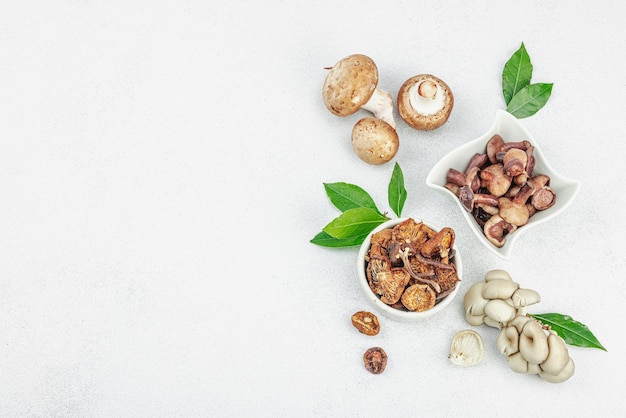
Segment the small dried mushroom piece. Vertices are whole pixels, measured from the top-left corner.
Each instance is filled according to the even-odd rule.
[[[366,370],[373,374],[378,374],[382,373],[385,369],[387,364],[388,357],[386,353],[383,348],[379,347],[371,347],[364,353],[363,358],[364,366]]]
[[[484,346],[481,336],[476,331],[470,330],[463,330],[456,333],[453,338],[451,345],[449,359],[453,364],[466,367],[476,365],[482,361],[484,353]]]
[[[380,324],[378,319],[376,315],[370,312],[366,311],[358,311],[352,315],[351,320],[353,326],[360,332],[364,334],[369,336],[373,336],[378,334],[380,330]]]

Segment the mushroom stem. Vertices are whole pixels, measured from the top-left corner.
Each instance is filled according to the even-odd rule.
[[[418,89],[418,94],[422,97],[429,99],[434,99],[437,93],[437,84],[431,80],[424,80],[419,84]]]
[[[411,277],[418,281],[422,283],[427,284],[433,287],[437,293],[441,293],[441,288],[437,282],[432,280],[427,279],[412,270],[409,259],[408,259],[410,251],[408,247],[403,250],[399,252],[399,257],[400,256],[404,264],[405,268]],[[414,254],[415,257],[419,260],[423,259],[426,260],[425,258]]]
[[[393,99],[390,93],[376,88],[371,97],[361,108],[370,112],[377,118],[383,120],[396,129],[396,123],[393,114]]]

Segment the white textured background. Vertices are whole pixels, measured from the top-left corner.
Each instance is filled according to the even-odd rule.
[[[614,416],[625,410],[624,322],[625,274],[622,235],[625,230],[622,186],[626,84],[624,76],[625,35],[620,2],[556,1],[317,1],[313,2],[171,1],[0,1],[0,417],[387,416]],[[384,209],[392,165],[369,166],[354,157],[348,135],[361,114],[339,119],[324,109],[320,94],[326,67],[357,51],[371,56],[378,63],[382,88],[395,94],[405,78],[429,71],[448,81],[457,101],[448,124],[432,133],[416,132],[399,122],[401,148],[396,158],[405,174],[408,197],[403,214],[455,228],[465,264],[465,288],[493,268],[506,268],[517,282],[541,292],[543,299],[534,312],[563,312],[587,324],[609,351],[569,347],[578,369],[572,379],[558,386],[512,372],[495,347],[496,329],[477,328],[487,345],[484,361],[474,368],[456,368],[446,358],[453,333],[466,327],[460,298],[443,314],[416,325],[382,319],[382,332],[374,338],[361,335],[349,324],[352,312],[368,308],[355,279],[356,249],[323,249],[307,242],[338,213],[326,198],[322,182],[345,181],[363,186]],[[583,183],[577,199],[567,212],[523,236],[512,259],[503,262],[479,245],[453,204],[425,187],[426,172],[443,154],[488,130],[497,109],[505,107],[501,93],[501,67],[523,41],[535,67],[532,82],[554,82],[553,95],[544,109],[524,121],[556,170]],[[383,345],[390,357],[387,370],[377,377],[364,371],[360,356],[371,345]]]

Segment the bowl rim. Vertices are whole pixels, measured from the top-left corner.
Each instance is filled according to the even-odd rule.
[[[426,185],[430,188],[442,193],[455,201],[474,234],[485,247],[500,258],[507,260],[511,257],[513,248],[516,242],[522,235],[533,227],[541,224],[555,217],[564,211],[574,200],[580,188],[580,181],[563,176],[553,169],[534,137],[515,116],[499,108],[491,125],[485,133],[455,148],[442,157],[431,169],[426,178]],[[519,228],[513,233],[507,236],[505,244],[501,247],[497,247],[487,240],[483,232],[471,215],[463,206],[456,195],[441,184],[442,173],[446,172],[452,165],[446,165],[446,161],[453,160],[456,155],[466,153],[468,162],[471,155],[482,146],[486,146],[486,142],[495,134],[503,132],[503,124],[507,131],[517,131],[520,137],[525,137],[534,147],[534,154],[541,173],[550,175],[552,185],[556,183],[562,185],[564,189],[571,189],[569,198],[561,205],[553,207],[538,215],[532,216],[531,223]],[[511,141],[519,140],[514,137]]]
[[[415,321],[431,317],[445,309],[453,300],[460,290],[463,278],[463,266],[461,254],[457,246],[454,246],[455,251],[454,260],[459,280],[454,290],[447,296],[431,309],[421,312],[404,311],[391,307],[380,300],[378,296],[374,294],[369,285],[365,271],[365,257],[370,247],[372,235],[384,229],[391,228],[411,218],[418,222],[422,222],[429,227],[437,231],[442,229],[425,220],[418,221],[415,217],[402,217],[388,220],[379,225],[367,235],[359,249],[356,265],[357,269],[359,283],[367,299],[372,306],[389,318],[407,322]]]

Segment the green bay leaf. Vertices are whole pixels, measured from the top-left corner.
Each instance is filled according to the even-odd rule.
[[[400,216],[407,197],[407,192],[405,188],[403,173],[398,163],[396,161],[388,187],[388,199],[390,207],[399,218]]]
[[[510,58],[505,64],[502,74],[502,87],[504,99],[507,105],[517,93],[525,87],[529,85],[532,77],[533,67],[528,54],[523,43],[522,43],[520,47]]]
[[[388,220],[387,218],[373,209],[360,207],[362,208],[357,208],[349,209],[333,220],[323,228],[324,232],[333,237],[341,239],[347,239],[365,235],[372,231],[375,227]]]
[[[547,313],[543,314],[531,314],[532,317],[551,327],[568,345],[591,348],[596,348],[607,351],[589,329],[587,326],[573,319],[571,316],[558,313]]]
[[[309,241],[312,243],[320,246],[327,247],[331,247],[335,248],[342,247],[349,247],[361,245],[368,234],[365,234],[342,239],[336,238],[323,231],[322,231]]]
[[[552,83],[535,83],[525,87],[514,96],[508,104],[506,110],[514,116],[520,119],[528,117],[533,115],[543,107],[550,97],[553,85]]]
[[[330,200],[337,208],[343,212],[350,209],[357,208],[369,208],[379,213],[375,203],[371,196],[363,189],[356,185],[344,182],[337,182],[335,183],[324,183],[324,187]]]

